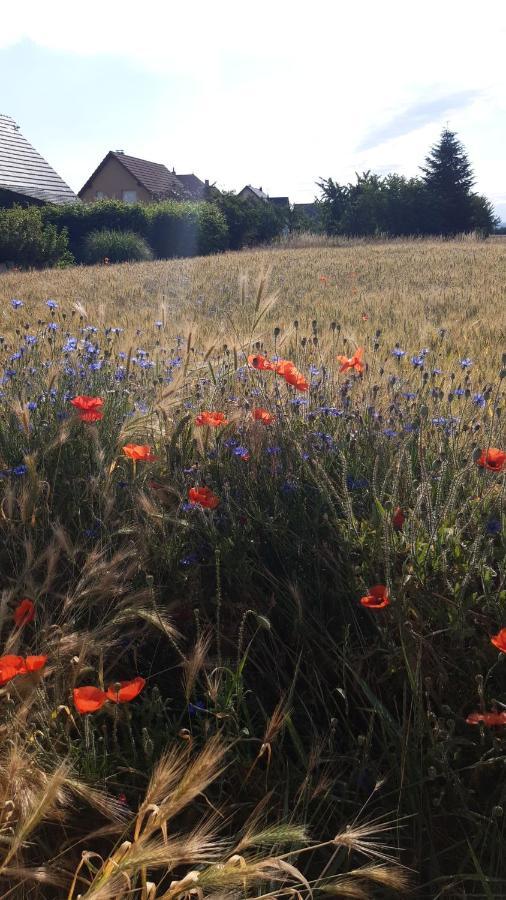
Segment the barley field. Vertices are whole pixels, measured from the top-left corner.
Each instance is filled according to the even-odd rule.
[[[506,539],[504,530],[506,495],[506,240],[330,242],[304,237],[283,246],[203,258],[0,275],[0,896],[16,898],[136,898],[162,900],[311,897],[506,897]]]

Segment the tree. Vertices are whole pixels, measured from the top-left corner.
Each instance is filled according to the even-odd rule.
[[[421,167],[431,203],[432,232],[449,235],[471,231],[473,227],[473,205],[471,189],[475,181],[472,169],[463,146],[454,133],[446,127],[442,133],[439,142],[433,146],[425,161],[425,167]]]

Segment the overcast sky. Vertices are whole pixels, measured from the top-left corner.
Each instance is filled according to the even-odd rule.
[[[506,0],[425,0],[424,4],[397,0],[310,0],[254,0],[189,0],[176,4],[161,0],[71,3],[66,0],[24,0],[3,5],[0,14],[0,110],[18,121],[24,134],[74,189],[78,191],[108,150],[118,150],[166,164],[180,173],[194,172],[226,189],[240,190],[247,182],[264,188],[271,196],[288,195],[292,201],[312,201],[319,176],[352,181],[355,170],[414,175],[445,124],[459,133],[475,170],[478,189],[491,199],[502,218],[506,218]]]

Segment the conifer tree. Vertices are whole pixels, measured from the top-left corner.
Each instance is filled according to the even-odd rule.
[[[454,133],[445,127],[438,143],[433,146],[425,161],[425,165],[422,170],[432,208],[433,230],[442,234],[449,235],[466,232],[473,230],[473,205],[471,189],[475,181],[472,169],[463,146]]]

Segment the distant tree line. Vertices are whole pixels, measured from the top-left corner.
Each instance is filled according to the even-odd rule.
[[[413,235],[438,235],[449,236],[476,231],[484,235],[490,234],[498,224],[493,208],[487,198],[472,191],[475,181],[465,150],[454,132],[444,129],[438,142],[431,150],[425,161],[421,177],[409,178],[394,174],[381,177],[368,171],[357,175],[355,184],[342,185],[330,178],[317,183],[322,193],[318,206],[320,227],[329,235],[370,236],[380,233],[392,236]]]

